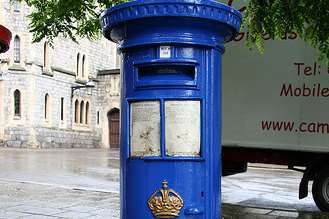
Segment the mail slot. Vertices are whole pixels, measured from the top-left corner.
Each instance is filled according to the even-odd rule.
[[[195,70],[195,66],[187,65],[150,65],[148,66],[142,66],[138,68],[138,79],[141,80],[155,81],[160,80],[160,81],[173,80],[181,81],[182,80],[190,81],[194,81],[196,72]]]
[[[147,87],[170,86],[182,86],[197,87],[199,63],[197,61],[193,60],[182,62],[177,62],[177,60],[165,60],[165,63],[161,60],[151,60],[148,62],[144,63],[135,64],[135,87]]]
[[[239,31],[241,19],[240,13],[227,6],[215,1],[207,0],[194,1],[186,0],[136,0],[116,6],[104,12],[101,19],[104,35],[109,39],[119,44],[122,57],[121,82],[121,146],[121,219],[141,219],[164,218],[193,219],[220,219],[220,177],[221,161],[220,157],[221,97],[221,56],[224,51],[223,43],[232,40]]]

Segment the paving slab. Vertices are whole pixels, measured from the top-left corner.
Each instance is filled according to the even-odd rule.
[[[65,218],[79,219],[82,218],[91,218],[98,215],[93,214],[80,212],[74,211],[68,211],[66,212],[54,215],[55,216]]]

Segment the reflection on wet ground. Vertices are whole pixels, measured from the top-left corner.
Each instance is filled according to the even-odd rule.
[[[108,194],[119,194],[119,155],[118,151],[112,151],[104,149],[45,149],[41,150],[0,148],[0,181],[8,183],[13,182],[17,187],[17,183],[23,182],[36,185],[51,185],[51,188],[72,189],[89,192],[98,192],[103,195]],[[302,174],[278,168],[274,169],[271,167],[260,167],[256,165],[250,168],[247,173],[222,178],[222,198],[223,206],[222,211],[224,219],[231,218],[237,219],[240,218],[270,218],[298,218],[309,219],[314,218],[329,219],[329,215],[324,213],[319,212],[313,201],[312,197],[310,193],[308,198],[301,200],[298,199],[298,186]]]
[[[12,149],[2,148],[0,151],[0,179],[11,180],[25,182],[31,182],[41,184],[57,185],[63,187],[87,188],[90,190],[114,192],[118,193],[119,189],[118,180],[119,182],[119,158],[118,151],[103,150],[97,149],[47,149],[39,150],[17,149]]]

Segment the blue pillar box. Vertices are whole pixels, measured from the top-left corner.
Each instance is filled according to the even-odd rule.
[[[241,19],[240,13],[230,7],[212,0],[136,0],[112,7],[102,14],[101,20],[104,36],[110,40],[119,44],[122,56],[121,109],[121,219],[177,218],[206,219],[220,219],[220,212],[221,128],[221,56],[224,51],[224,43],[231,40],[239,31]]]

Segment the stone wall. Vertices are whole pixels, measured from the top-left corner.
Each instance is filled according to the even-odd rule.
[[[63,129],[49,128],[45,128],[41,127],[39,128],[35,128],[36,134],[36,144],[41,148],[64,148],[62,147],[69,148],[96,148],[100,147],[100,140],[101,138],[99,133],[92,131],[76,131],[68,129],[68,130]]]
[[[109,127],[108,114],[111,110],[116,109],[120,109],[120,88],[121,90],[120,81],[120,71],[121,70],[117,69],[112,70],[100,71],[97,78],[98,82],[97,91],[97,99],[98,99],[96,107],[99,111],[100,117],[100,123],[98,126],[102,131],[102,139],[101,141],[102,147],[111,147],[109,141]]]
[[[31,138],[31,129],[27,127],[21,127],[18,126],[14,127],[9,127],[5,128],[4,135],[4,139],[2,142],[2,146],[0,142],[0,146],[8,147],[23,148],[29,148],[34,146],[35,145],[31,145],[30,136]]]
[[[13,40],[7,53],[0,55],[0,146],[45,148],[54,147],[83,148],[109,147],[103,135],[108,136],[108,129],[106,121],[107,112],[114,107],[119,108],[119,95],[117,81],[119,77],[118,74],[97,77],[98,72],[103,72],[117,67],[119,61],[116,50],[117,46],[104,38],[92,42],[86,39],[81,39],[76,43],[63,37],[59,37],[54,40],[53,47],[48,46],[48,67],[44,62],[44,53],[45,41],[38,43],[32,43],[32,34],[28,32],[28,20],[26,16],[30,13],[30,9],[24,2],[20,3],[19,11],[15,11],[9,0],[0,0],[0,23],[10,29],[14,36],[19,36],[21,43],[20,53],[21,63],[14,63],[14,49]],[[88,122],[80,123],[74,122],[75,110],[74,104],[75,100],[89,102]],[[14,99],[13,94],[17,88],[21,93],[21,116],[14,116]],[[83,88],[75,91],[72,96],[71,88],[85,85],[88,80],[93,80],[96,84],[95,88]],[[47,118],[45,118],[45,94],[49,95],[49,105],[47,109]],[[64,119],[61,121],[61,98],[64,98]],[[85,59],[85,76],[81,77],[83,55]],[[101,116],[102,125],[97,123],[97,111]],[[77,58],[79,53],[79,74],[77,69],[78,63]]]

